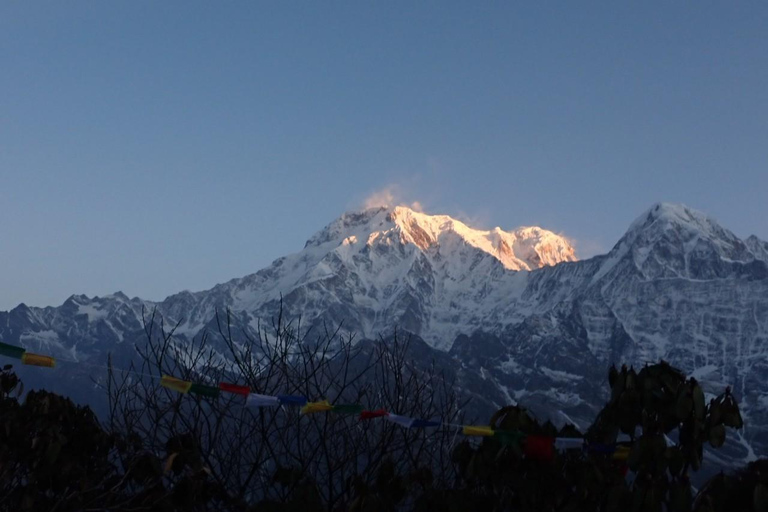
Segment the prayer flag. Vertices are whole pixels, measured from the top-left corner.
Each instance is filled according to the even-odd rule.
[[[527,436],[524,445],[524,454],[529,458],[548,461],[554,459],[554,438],[543,436]]]
[[[420,419],[414,419],[412,424],[409,426],[412,428],[436,427],[441,425],[441,423],[437,421],[426,420]]]
[[[308,403],[306,397],[286,395],[276,395],[281,405],[286,405],[303,406]]]
[[[489,426],[463,426],[462,431],[464,435],[469,436],[494,436],[494,430]]]
[[[608,445],[600,443],[588,443],[587,446],[589,451],[597,453],[611,454],[615,451],[615,447],[611,445]]]
[[[494,430],[494,437],[496,437],[502,445],[509,446],[514,445],[518,445],[526,438],[526,434],[516,430]]]
[[[247,397],[250,392],[250,386],[244,386],[227,383],[219,383],[218,387],[222,391],[235,394],[241,395]]]
[[[559,437],[555,439],[555,448],[560,451],[570,450],[577,449],[583,449],[584,445],[584,438],[569,438]]]
[[[25,352],[21,357],[22,363],[26,365],[31,365],[51,368],[55,367],[55,361],[53,357]]]
[[[185,381],[169,376],[163,375],[161,379],[161,386],[165,387],[172,390],[182,393],[188,393],[193,384],[191,382]]]
[[[613,460],[624,461],[628,459],[631,450],[631,446],[621,445],[617,445],[613,454],[612,457]]]
[[[362,405],[354,405],[350,404],[348,405],[333,405],[333,412],[344,414],[359,414],[363,412],[364,408]]]
[[[2,355],[18,359],[22,359],[23,354],[25,353],[25,349],[23,348],[7,344],[0,342],[0,355]]]
[[[258,394],[253,394],[253,393],[247,396],[246,403],[247,406],[256,407],[273,407],[281,405],[278,397]]]
[[[384,417],[386,420],[399,425],[406,428],[410,428],[416,420],[410,417],[402,416],[390,413]]]
[[[368,410],[363,410],[360,414],[360,420],[367,420],[387,416],[388,413],[384,408],[372,411]]]
[[[329,411],[333,409],[333,406],[326,400],[315,402],[310,402],[303,406],[301,410],[301,414],[309,414],[319,412]]]
[[[190,393],[208,397],[213,398],[217,398],[220,394],[220,388],[216,387],[193,383],[189,390]]]

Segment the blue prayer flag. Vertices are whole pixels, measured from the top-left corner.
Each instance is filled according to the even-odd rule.
[[[287,395],[277,395],[278,401],[279,399],[280,404],[285,405],[303,406],[307,404],[308,401],[306,397]]]

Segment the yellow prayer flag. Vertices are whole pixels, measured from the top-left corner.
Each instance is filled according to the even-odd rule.
[[[316,402],[310,402],[303,406],[301,410],[301,414],[308,414],[318,412],[329,411],[333,409],[333,406],[326,400],[322,401]]]
[[[463,434],[467,436],[494,436],[494,430],[489,426],[463,426]]]
[[[163,473],[164,472],[166,475],[170,471],[173,465],[173,463],[175,459],[178,455],[178,453],[174,453],[170,455],[165,464]]]
[[[182,393],[188,393],[193,383],[191,382],[181,380],[167,375],[163,375],[161,379],[161,385],[169,389]]]
[[[31,365],[51,368],[55,367],[55,361],[53,357],[49,356],[34,354],[26,352],[21,356],[22,363],[26,365]]]
[[[626,461],[628,458],[632,447],[626,446],[620,446],[622,445],[616,447],[614,452],[612,456],[613,460]]]

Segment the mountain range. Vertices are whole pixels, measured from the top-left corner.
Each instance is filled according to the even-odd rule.
[[[445,215],[427,215],[402,206],[374,208],[342,215],[310,238],[301,251],[278,259],[262,270],[200,292],[181,292],[156,303],[118,293],[103,297],[71,296],[61,306],[40,308],[20,305],[9,312],[0,312],[0,340],[67,360],[103,364],[109,352],[119,359],[132,357],[135,344],[143,342],[142,309],[155,309],[171,323],[180,322],[176,332],[182,341],[216,330],[214,312],[229,309],[242,329],[256,331],[259,320],[273,318],[282,304],[287,318],[301,317],[304,326],[339,325],[360,339],[386,338],[396,330],[411,334],[417,344],[414,358],[437,360],[473,399],[473,410],[482,415],[510,402],[525,405],[537,415],[557,423],[572,422],[583,428],[588,425],[607,398],[606,374],[611,363],[641,366],[664,359],[697,378],[709,394],[718,394],[729,385],[740,402],[746,426],[716,456],[724,466],[768,454],[768,245],[753,235],[743,240],[704,214],[682,205],[659,203],[640,215],[607,254],[578,261],[568,239],[538,227],[480,230]],[[61,362],[54,374],[22,367],[22,376],[29,384],[49,387],[84,401],[93,400],[94,385],[82,386],[83,378],[93,377],[94,367]]]

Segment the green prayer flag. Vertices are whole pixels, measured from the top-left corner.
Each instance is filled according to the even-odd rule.
[[[194,394],[213,398],[217,398],[220,393],[220,388],[216,387],[193,383],[188,392]]]
[[[509,446],[515,446],[520,445],[523,440],[525,439],[526,435],[520,431],[514,430],[494,430],[494,437],[496,437],[502,445]]]
[[[25,352],[25,348],[18,347],[0,342],[0,355],[2,355],[18,359],[21,359]]]
[[[360,414],[365,408],[361,405],[348,404],[350,405],[334,405],[332,411],[343,414]]]

